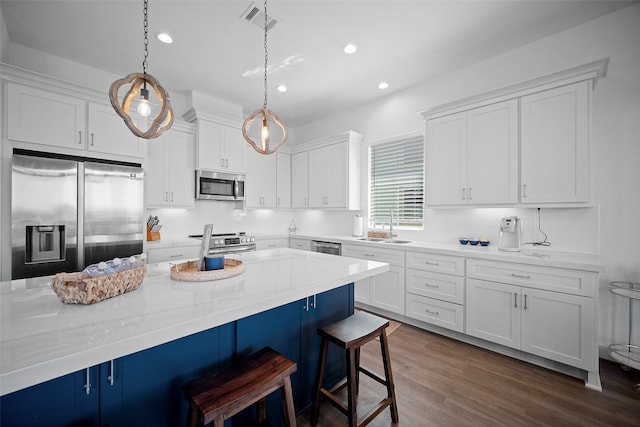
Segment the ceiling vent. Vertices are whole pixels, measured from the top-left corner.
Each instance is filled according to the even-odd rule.
[[[240,18],[252,24],[258,28],[263,31],[264,30],[265,20],[264,10],[257,7],[253,1],[243,13]],[[270,13],[267,16],[267,31],[271,30],[279,21],[274,17]]]

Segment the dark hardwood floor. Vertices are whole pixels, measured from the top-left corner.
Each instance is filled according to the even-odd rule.
[[[640,381],[640,372],[635,370],[623,371],[618,364],[601,360],[601,378],[604,391],[600,393],[586,388],[583,381],[403,324],[388,337],[399,410],[399,424],[392,424],[388,408],[369,425],[373,427],[392,426],[560,426],[640,426],[640,394],[632,387]],[[384,387],[361,374],[359,413],[363,415],[384,393]],[[346,426],[346,418],[329,404],[322,404],[320,412],[319,427]],[[382,369],[378,342],[371,342],[362,348],[362,364],[381,373]],[[298,417],[298,427],[309,427],[309,410]]]

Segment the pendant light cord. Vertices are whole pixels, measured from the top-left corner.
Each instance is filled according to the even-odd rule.
[[[143,65],[143,72],[146,77],[147,73],[148,49],[149,42],[148,35],[148,0],[144,0],[143,14],[144,18],[143,17],[144,37],[144,57],[142,65]]]
[[[267,79],[268,60],[267,39],[267,0],[265,0],[264,3],[264,48],[265,52],[264,75],[264,98],[263,109],[267,109],[267,86],[268,88]]]

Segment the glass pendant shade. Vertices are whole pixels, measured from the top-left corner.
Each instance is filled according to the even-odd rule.
[[[173,123],[173,111],[169,101],[169,96],[167,92],[154,77],[148,74],[140,73],[133,73],[112,83],[109,92],[109,97],[112,105],[116,112],[124,121],[126,125],[136,136],[147,139],[157,138],[159,136],[171,127]],[[161,104],[160,111],[149,125],[147,129],[141,129],[134,119],[130,114],[133,101],[138,98],[142,98],[137,108],[138,113],[144,117],[149,116],[151,112],[149,101],[149,91],[145,88],[146,84],[152,87],[157,98]],[[131,85],[120,103],[118,95],[120,88],[128,84]]]
[[[281,146],[285,143],[288,136],[288,132],[286,127],[273,112],[265,108],[256,111],[245,120],[242,127],[242,133],[244,138],[254,150],[261,154],[272,154]],[[270,144],[272,134],[270,126],[270,121],[272,121],[279,126],[282,132],[282,139],[276,145],[272,146]],[[258,123],[259,122],[261,127],[260,132],[260,142],[255,142],[249,134],[249,131],[253,125]]]

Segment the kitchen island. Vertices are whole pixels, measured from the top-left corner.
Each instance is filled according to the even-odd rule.
[[[159,392],[150,379],[166,378],[174,382],[184,381],[207,372],[214,372],[232,359],[258,349],[262,345],[271,345],[277,350],[299,358],[297,404],[307,404],[308,369],[317,356],[305,340],[314,335],[317,325],[338,320],[353,312],[353,282],[385,272],[389,267],[384,263],[285,249],[275,249],[244,254],[242,259],[246,269],[242,275],[219,281],[203,282],[176,282],[169,277],[169,263],[152,264],[141,287],[135,291],[90,306],[62,304],[51,290],[49,277],[19,280],[0,283],[1,328],[0,333],[0,383],[2,419],[33,391],[46,387],[48,395],[69,393],[70,410],[78,413],[71,421],[90,420],[82,425],[100,425],[110,421],[95,412],[115,405],[121,407],[113,412],[127,412],[126,387],[135,384],[153,395]],[[163,369],[187,370],[181,375],[174,376],[172,372],[157,370],[142,378],[123,378],[135,368],[136,375],[156,362]],[[138,391],[136,406],[143,412],[148,400],[156,405],[158,401]],[[87,407],[78,408],[77,401],[87,395],[93,400]],[[110,399],[103,387],[116,387],[118,394]],[[174,383],[172,394],[180,398],[180,383]],[[180,419],[183,408],[174,411],[170,415]],[[81,393],[74,391],[77,383]],[[168,406],[181,403],[165,402]]]

